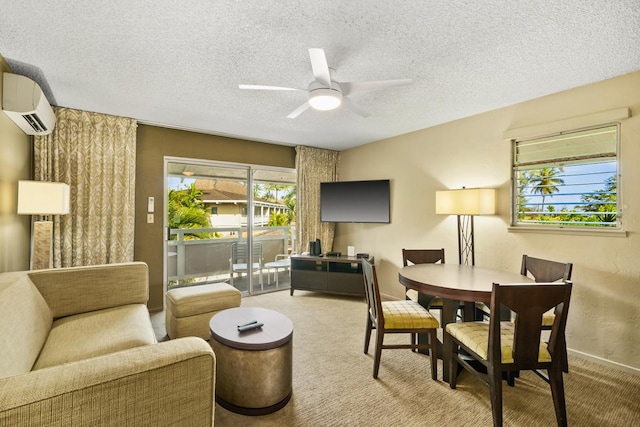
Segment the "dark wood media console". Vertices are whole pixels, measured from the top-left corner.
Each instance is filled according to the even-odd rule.
[[[365,294],[361,262],[360,258],[343,256],[338,257],[298,256],[291,256],[291,281],[290,294],[293,295],[294,289],[357,296],[364,296]]]

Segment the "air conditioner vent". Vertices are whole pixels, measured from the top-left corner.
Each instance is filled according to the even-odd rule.
[[[38,115],[34,114],[27,114],[23,115],[24,118],[34,131],[39,133],[41,132],[45,132],[47,129],[45,125],[43,124]]]

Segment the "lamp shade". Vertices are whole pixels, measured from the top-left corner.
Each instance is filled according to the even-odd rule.
[[[70,188],[68,184],[55,182],[37,181],[18,181],[18,204],[17,213],[27,215],[61,215],[68,214],[70,209]]]
[[[464,189],[436,191],[436,214],[461,215],[472,215],[495,214],[495,189],[485,189],[477,188],[475,189]]]

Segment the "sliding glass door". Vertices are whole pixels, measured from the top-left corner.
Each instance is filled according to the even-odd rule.
[[[166,203],[167,209],[165,223],[167,229],[165,267],[167,288],[190,286],[206,283],[224,282],[229,283],[246,294],[289,288],[288,257],[292,251],[295,222],[295,170],[269,168],[235,164],[209,162],[190,159],[169,158],[165,160],[166,180]]]

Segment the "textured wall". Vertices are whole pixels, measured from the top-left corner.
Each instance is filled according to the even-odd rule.
[[[32,138],[27,135],[4,113],[0,111],[0,272],[24,270],[29,269],[30,244],[30,216],[17,215],[17,180],[31,179],[31,166]],[[11,71],[0,54],[0,77],[2,72]],[[0,78],[0,102],[2,98],[2,86]]]
[[[402,263],[401,248],[445,247],[448,262],[457,262],[457,245],[455,217],[435,215],[435,191],[448,188],[475,187],[497,187],[497,215],[476,217],[476,265],[519,271],[522,254],[574,263],[574,288],[567,330],[568,345],[572,350],[640,370],[640,266],[638,255],[640,251],[640,186],[640,109],[640,71],[627,75],[404,135],[341,152],[340,180],[390,178],[392,182],[392,221],[390,225],[358,224],[338,224],[334,249],[345,252],[347,245],[355,245],[356,251],[372,253],[380,264],[379,272],[384,293],[401,298],[404,289],[398,283],[397,272]],[[508,231],[510,198],[510,142],[503,137],[503,131],[620,108],[631,107],[632,117],[622,122],[620,158],[622,206],[624,211],[623,222],[628,237],[512,232]]]

